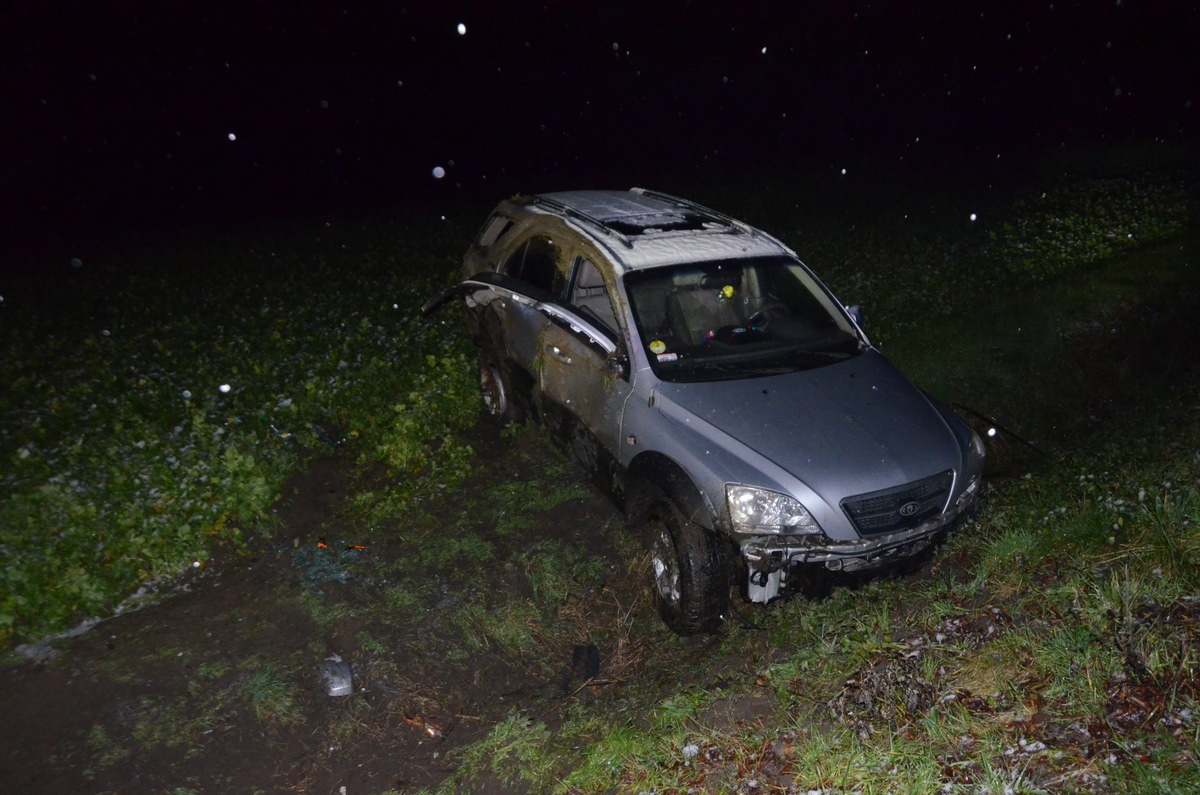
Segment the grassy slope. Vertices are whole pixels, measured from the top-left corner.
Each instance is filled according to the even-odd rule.
[[[632,604],[641,588],[633,578],[604,576],[587,551],[559,538],[507,556],[502,548],[526,532],[522,512],[553,509],[565,470],[551,464],[538,485],[501,483],[481,500],[466,496],[453,533],[423,511],[431,494],[453,491],[470,470],[471,450],[459,430],[475,416],[469,352],[451,314],[428,326],[413,309],[452,269],[475,216],[459,228],[409,230],[388,224],[174,253],[169,280],[152,265],[122,262],[70,274],[67,320],[44,320],[33,307],[7,302],[0,398],[0,517],[6,529],[0,628],[10,644],[111,608],[147,578],[166,578],[259,526],[286,470],[339,439],[404,476],[405,489],[360,487],[355,516],[371,532],[425,534],[389,565],[394,584],[365,612],[386,624],[429,596],[429,585],[403,572],[441,570],[487,582],[501,557],[522,573],[523,590],[467,608],[438,629],[450,661],[486,649],[524,666],[585,636],[603,646],[610,682],[538,711],[502,715],[481,741],[451,758],[458,769],[443,790],[469,789],[495,779],[539,791],[752,790],[751,781],[806,791],[1057,790],[1196,788],[1196,474],[1196,372],[1182,360],[1197,302],[1179,186],[1170,180],[1092,180],[989,204],[986,224],[962,220],[976,207],[944,200],[918,213],[807,214],[763,191],[707,201],[783,235],[845,298],[866,304],[871,335],[918,381],[945,399],[966,404],[1039,445],[1044,457],[1002,433],[993,455],[1006,476],[993,479],[983,520],[943,550],[926,576],[839,589],[818,604],[796,599],[760,611],[715,640],[677,640]],[[1096,261],[1116,247],[1128,257]]]
[[[813,250],[838,252],[828,264],[809,258],[845,298],[865,293],[869,324],[898,363],[939,396],[1005,421],[992,444],[995,471],[982,520],[948,544],[926,575],[838,589],[822,603],[794,600],[759,612],[700,653],[685,641],[657,639],[653,662],[670,673],[606,694],[599,705],[573,705],[561,721],[514,713],[469,753],[445,793],[491,777],[536,791],[901,791],[1193,791],[1197,789],[1200,604],[1196,601],[1200,470],[1194,318],[1200,305],[1195,236],[1177,223],[1165,242],[1121,246],[1128,254],[1114,258],[1096,240],[1131,240],[1106,212],[1081,222],[1070,195],[1119,206],[1159,187],[1113,195],[1119,184],[1105,180],[1064,190],[1074,232],[1064,239],[1047,209],[1036,249],[1062,252],[1041,274],[1007,259],[1030,243],[951,224],[875,225],[856,233],[855,259],[810,235]],[[1178,197],[1162,218],[1183,218]],[[1009,212],[1028,212],[1028,199]]]
[[[99,254],[75,270],[63,264],[42,296],[29,289],[7,297],[0,336],[0,526],[5,527],[0,567],[0,642],[36,637],[117,608],[142,583],[154,589],[190,566],[203,567],[215,543],[242,544],[246,532],[271,532],[263,523],[286,475],[303,458],[332,444],[361,438],[364,449],[393,467],[414,471],[433,461],[424,445],[474,421],[473,377],[463,333],[449,316],[432,325],[421,321],[416,307],[442,284],[451,265],[445,240],[460,241],[470,233],[448,225],[415,231],[377,221],[352,230],[321,228],[238,240],[181,241],[160,250]],[[461,466],[450,445],[441,457],[447,467]]]
[[[938,392],[970,403],[992,398],[1010,416],[1027,418],[1038,431],[1072,426],[1073,448],[1040,458],[1011,443],[996,453],[1013,474],[992,481],[982,519],[941,551],[927,576],[874,582],[858,590],[838,590],[825,602],[792,601],[756,615],[753,631],[732,631],[701,665],[680,671],[679,682],[709,682],[714,668],[722,670],[721,687],[680,687],[644,713],[649,721],[610,727],[573,780],[588,789],[607,779],[605,764],[622,769],[622,790],[753,791],[750,781],[811,791],[1073,791],[1196,791],[1199,729],[1195,714],[1200,688],[1200,531],[1200,416],[1195,397],[1200,380],[1194,363],[1166,370],[1150,365],[1080,394],[1088,363],[1068,360],[1074,338],[1053,341],[1080,322],[1077,313],[1062,313],[1063,289],[1032,290],[1017,311],[998,311],[996,324],[963,317],[948,326],[962,333],[918,332],[910,345],[895,345],[897,357],[912,371],[946,378]],[[995,361],[994,345],[1029,348],[997,331],[1030,315],[1047,318],[1047,346],[1018,361],[1001,356],[986,380],[968,381],[947,370],[942,339],[954,339],[952,360],[970,375],[970,362]],[[1124,281],[1133,263],[1119,262],[1081,277],[1071,291],[1096,295],[1122,284],[1135,317],[1159,299]],[[722,725],[713,719],[714,704],[762,702],[740,724]],[[1195,317],[1198,284],[1188,268],[1168,275],[1187,301],[1183,317]],[[1097,333],[1110,338],[1110,325],[1102,320]],[[1058,378],[1038,377],[1050,365]]]

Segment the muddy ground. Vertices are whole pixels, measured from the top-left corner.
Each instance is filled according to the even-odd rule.
[[[393,550],[385,540],[361,550],[331,549],[357,534],[344,524],[343,504],[351,490],[356,468],[342,456],[318,458],[292,479],[275,509],[279,522],[269,541],[254,540],[250,554],[225,552],[157,603],[102,622],[79,636],[23,651],[38,658],[0,671],[0,792],[277,792],[362,793],[435,787],[456,767],[447,752],[480,738],[514,708],[551,723],[555,708],[569,698],[589,697],[578,688],[587,665],[587,643],[565,643],[534,664],[493,649],[463,654],[461,637],[439,637],[445,612],[459,609],[464,600],[502,598],[494,591],[521,587],[510,563],[499,562],[494,583],[446,583],[433,591],[441,598],[416,607],[403,625],[363,617],[387,586],[369,576],[381,567],[356,567],[356,575],[342,583],[307,564],[320,555],[387,558]],[[620,524],[615,507],[596,492],[584,489],[584,495],[539,514],[525,537],[571,538],[607,560],[616,576],[609,591],[625,590],[625,610],[648,611],[609,537]],[[514,440],[480,428],[472,442],[482,469],[503,462],[507,476],[519,482],[545,451],[537,433]],[[328,696],[322,671],[325,658],[336,654],[353,665],[355,694],[342,698]],[[273,702],[261,678],[266,668],[284,682],[291,704]],[[613,649],[599,650],[602,674],[613,669]],[[456,511],[450,501],[432,513]],[[534,447],[524,455],[513,454],[522,445]]]

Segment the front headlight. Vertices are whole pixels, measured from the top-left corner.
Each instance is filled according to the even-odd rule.
[[[740,533],[769,534],[809,534],[822,532],[820,526],[806,509],[794,498],[777,492],[736,484],[726,484],[727,503],[733,530]]]

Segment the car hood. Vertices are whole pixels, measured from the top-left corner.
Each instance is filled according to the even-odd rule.
[[[656,387],[661,397],[746,445],[795,477],[835,505],[843,498],[904,484],[950,468],[961,473],[964,453],[954,432],[930,400],[878,352],[871,350],[852,359],[809,370],[774,376],[698,383],[661,383]]]

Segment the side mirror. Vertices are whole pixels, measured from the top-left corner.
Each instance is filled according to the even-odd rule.
[[[605,368],[605,375],[614,378],[628,379],[630,365],[628,356],[622,351],[618,349],[606,357]]]
[[[864,321],[862,307],[858,305],[844,307],[855,323],[862,329]]]

